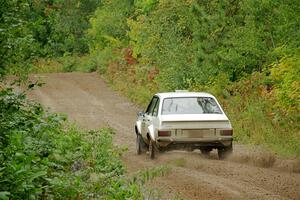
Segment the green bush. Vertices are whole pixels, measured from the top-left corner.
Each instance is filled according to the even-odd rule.
[[[95,199],[124,199],[128,198],[141,199],[141,194],[138,185],[134,182],[130,182],[123,176],[124,170],[120,159],[121,151],[112,145],[112,130],[107,128],[96,131],[84,132],[73,126],[66,124],[65,117],[55,114],[51,114],[45,111],[40,105],[27,101],[24,94],[14,94],[12,89],[2,89],[0,92],[0,199],[87,199],[91,198]]]
[[[282,58],[279,63],[273,64],[271,71],[270,80],[273,84],[274,89],[273,90],[273,94],[275,98],[275,106],[283,112],[287,116],[294,114],[294,115],[300,112],[300,75],[299,77],[300,71],[300,53],[286,58]]]

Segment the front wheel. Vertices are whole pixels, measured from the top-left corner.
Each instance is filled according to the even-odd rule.
[[[137,155],[140,155],[143,151],[145,147],[144,142],[141,135],[139,134],[137,134],[136,143],[136,151]]]
[[[149,145],[149,155],[151,159],[154,159],[155,157],[155,142],[151,139],[150,138]]]

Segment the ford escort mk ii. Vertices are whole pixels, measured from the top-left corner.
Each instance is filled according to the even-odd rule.
[[[232,152],[233,129],[229,120],[218,102],[214,96],[208,93],[177,91],[178,92],[160,93],[155,94],[149,104],[145,112],[139,112],[135,126],[136,140],[136,148],[137,154],[140,154],[148,149],[150,158],[154,160],[156,152],[178,149],[184,149],[191,150],[200,149],[203,154],[208,155],[213,149],[217,149],[219,158],[222,159]]]

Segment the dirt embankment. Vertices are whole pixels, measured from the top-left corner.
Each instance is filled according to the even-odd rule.
[[[108,124],[116,130],[116,134],[114,140],[117,145],[129,147],[123,158],[124,162],[128,170],[128,173],[133,173],[140,169],[166,164],[172,165],[172,169],[170,173],[163,177],[159,177],[148,183],[153,187],[157,188],[161,193],[161,199],[170,199],[176,196],[186,199],[280,199],[300,199],[300,164],[293,160],[287,161],[283,161],[278,159],[271,153],[266,152],[262,150],[252,149],[242,145],[234,145],[234,153],[232,157],[226,160],[218,160],[215,152],[208,158],[204,158],[199,151],[190,152],[176,151],[159,154],[157,159],[151,161],[146,154],[139,156],[135,155],[135,135],[133,130],[136,114],[139,109],[123,97],[114,92],[97,74],[71,73],[67,73],[59,74],[52,74],[32,75],[31,79],[40,79],[47,84],[43,87],[32,91],[29,96],[34,99],[40,102],[52,111],[66,113],[71,120],[75,121],[84,128],[91,129],[96,129]]]

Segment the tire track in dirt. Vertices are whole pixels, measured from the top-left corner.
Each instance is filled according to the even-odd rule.
[[[300,199],[300,174],[268,168],[257,167],[252,165],[239,163],[235,159],[222,161],[218,160],[215,152],[208,158],[204,158],[198,151],[190,152],[176,151],[159,154],[157,159],[153,161],[149,159],[146,154],[139,156],[135,155],[135,136],[133,127],[136,118],[136,114],[139,109],[125,98],[112,91],[102,79],[95,73],[56,73],[52,74],[31,75],[31,79],[39,79],[45,82],[45,86],[30,92],[29,97],[38,101],[43,105],[50,108],[51,111],[65,113],[69,116],[70,120],[76,122],[85,129],[97,129],[108,124],[116,130],[114,141],[117,145],[128,147],[128,151],[124,154],[123,159],[129,173],[133,173],[138,170],[168,163],[173,166],[171,171],[168,175],[154,179],[149,184],[162,192],[161,199],[169,199],[177,195],[185,199],[278,199]],[[235,145],[234,150],[236,154],[243,154],[246,149],[240,145]],[[179,160],[181,164],[175,164]]]

